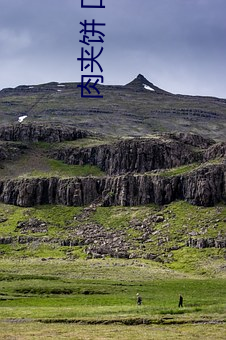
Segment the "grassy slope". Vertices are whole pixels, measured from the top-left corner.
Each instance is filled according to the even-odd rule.
[[[2,122],[16,122],[19,116],[25,114],[29,115],[27,121],[54,122],[61,122],[69,124],[75,124],[82,128],[87,128],[93,131],[104,132],[108,135],[120,136],[137,135],[145,135],[155,131],[191,131],[211,136],[218,139],[225,138],[225,131],[226,127],[225,116],[225,104],[223,100],[219,100],[215,98],[184,96],[175,96],[157,95],[148,91],[144,91],[138,92],[120,87],[104,86],[102,89],[104,98],[96,100],[91,98],[84,101],[74,83],[74,87],[67,87],[60,92],[57,92],[57,85],[48,92],[43,92],[43,89],[39,89],[41,92],[31,93],[14,92],[14,95],[4,95],[4,97],[0,97],[0,113],[2,118]],[[209,118],[204,114],[202,117],[198,112],[194,117],[190,112],[191,109],[220,114]]]
[[[42,142],[38,143],[28,144],[28,148],[25,153],[18,158],[13,160],[3,161],[1,162],[0,173],[1,178],[29,177],[48,177],[55,176],[64,178],[66,177],[81,176],[83,177],[92,175],[95,176],[102,176],[105,174],[97,166],[89,165],[68,165],[60,161],[49,158],[48,154],[50,150],[52,150],[60,144],[53,144]],[[64,147],[66,145],[79,146],[95,144],[100,144],[104,142],[98,139],[86,139],[70,142],[61,143],[61,147]]]
[[[223,204],[210,208],[195,207],[183,202],[173,202],[167,206],[161,208],[154,205],[139,207],[98,207],[96,211],[91,213],[78,221],[73,218],[82,212],[82,208],[73,207],[45,206],[30,208],[23,208],[0,205],[0,236],[4,237],[13,236],[29,236],[40,238],[53,238],[61,240],[77,238],[73,234],[73,230],[86,223],[96,223],[111,231],[118,230],[124,230],[127,241],[135,247],[132,252],[140,258],[148,254],[155,255],[170,267],[187,271],[220,275],[225,251],[213,248],[201,250],[185,247],[186,243],[190,238],[208,238],[220,235],[225,236],[225,230],[226,208]],[[80,147],[112,142],[114,140],[107,138],[94,137],[60,144],[51,144],[42,142],[29,144],[26,152],[16,160],[4,162],[0,170],[0,177],[48,177],[52,176],[67,177],[75,176],[104,175],[98,167],[88,165],[82,166],[73,166],[48,158],[48,153],[56,148],[67,146]],[[18,257],[23,256],[56,257],[84,257],[85,255],[83,247],[63,247],[56,243],[52,244],[40,242],[34,247],[16,243],[1,245],[2,253]],[[149,242],[142,243],[136,239],[142,236],[142,229],[135,228],[133,222],[142,224],[145,219],[157,214],[164,216],[164,222],[155,223],[150,226],[153,230]],[[31,218],[36,218],[48,224],[46,230],[37,232],[29,230],[25,232],[15,228],[19,221],[27,221]],[[161,176],[179,175],[191,171],[201,164],[191,164],[160,172]]]
[[[190,323],[199,321],[204,322],[208,321],[221,322],[226,320],[225,309],[226,298],[225,291],[225,250],[210,248],[200,250],[184,246],[193,231],[193,238],[214,237],[225,234],[226,207],[222,204],[211,208],[194,207],[184,202],[173,202],[167,206],[159,207],[153,205],[138,207],[99,207],[83,220],[74,220],[75,216],[81,215],[83,208],[79,207],[51,206],[42,206],[31,208],[24,208],[0,204],[0,237],[17,236],[47,237],[62,239],[71,238],[71,231],[83,223],[95,222],[113,230],[126,230],[128,240],[136,246],[136,252],[138,256],[148,253],[156,254],[165,264],[144,260],[118,260],[114,259],[96,260],[86,260],[83,247],[63,247],[59,243],[0,244],[0,314],[3,321],[3,336],[15,336],[16,330],[12,323],[7,329],[4,322],[8,320],[25,318],[25,324],[19,324],[20,332],[26,332],[27,337],[40,337],[40,330],[37,323],[28,324],[28,319],[44,322],[49,320],[62,322],[61,326],[49,325],[42,333],[45,338],[49,331],[67,333],[63,325],[64,322],[83,320],[88,323],[118,321],[130,324],[142,321],[149,323]],[[66,176],[83,175],[96,174],[101,175],[100,170],[92,167],[85,173],[87,169],[72,167],[48,158],[45,152],[50,145],[39,143],[32,147],[29,154],[19,159],[13,170],[13,176],[43,176],[50,175]],[[137,239],[142,232],[131,226],[131,221],[141,222],[153,214],[164,215],[164,222],[155,223],[151,242],[141,246]],[[29,231],[25,234],[16,228],[18,222],[31,219],[37,218],[47,223],[47,231],[37,233]],[[184,332],[186,338],[196,336],[200,331],[207,336],[214,330],[211,325],[199,326],[197,330],[184,325],[181,332],[175,325],[173,331],[165,326],[165,331],[170,337],[174,331],[178,337]],[[104,330],[104,326],[98,326],[96,334],[93,326],[88,330],[80,327],[81,334],[87,339],[92,335],[92,340]],[[123,339],[130,339],[140,333],[140,328],[131,329],[118,327],[124,335]],[[168,176],[183,173],[192,170],[197,164],[183,168],[177,169],[162,174]],[[137,290],[143,295],[144,305],[137,310],[135,298]],[[177,307],[178,293],[184,294],[185,306],[181,311]],[[221,340],[224,324],[214,327],[215,334]],[[144,338],[150,339],[150,329],[140,326],[144,332]],[[163,333],[158,330],[155,338],[164,338]],[[115,326],[109,326],[106,331],[113,330]],[[30,326],[36,331],[31,335]],[[169,249],[179,245],[177,250]],[[160,244],[159,239],[166,240]],[[74,328],[70,326],[71,333]],[[107,335],[102,339],[108,339]]]
[[[225,276],[225,271],[223,271],[224,259],[225,254],[223,249],[210,248],[200,249],[186,247],[186,243],[190,237],[199,238],[217,237],[218,234],[225,235],[225,227],[226,209],[225,205],[219,205],[215,207],[205,208],[193,206],[185,202],[178,201],[161,208],[153,205],[138,207],[99,207],[88,216],[85,215],[84,219],[74,219],[75,216],[81,215],[83,208],[79,207],[52,206],[46,205],[30,208],[24,208],[0,204],[0,219],[2,219],[0,231],[0,236],[4,237],[13,236],[29,236],[41,238],[50,237],[63,240],[68,239],[77,239],[78,237],[72,234],[74,229],[76,231],[79,226],[91,222],[97,223],[109,230],[121,230],[125,231],[127,240],[137,248],[133,252],[138,256],[142,256],[149,253],[156,254],[168,267],[188,272],[205,273],[212,276]],[[11,244],[1,245],[1,250],[3,255],[20,257],[25,256],[52,257],[60,258],[85,257],[83,247],[75,247],[61,246],[60,242],[51,244],[40,242],[35,246],[15,243]],[[148,217],[157,214],[163,215],[165,219],[163,222],[152,224],[153,232],[151,236],[151,241],[144,244],[138,241],[136,238],[142,235],[142,231],[133,226],[134,222],[141,222]],[[23,231],[15,228],[19,221],[27,221],[32,218],[39,219],[47,224],[47,228],[42,232],[35,232],[31,230]],[[176,247],[180,248],[176,250],[170,250]],[[160,245],[159,240],[163,240]]]

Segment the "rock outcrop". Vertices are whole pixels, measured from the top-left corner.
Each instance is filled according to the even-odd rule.
[[[132,174],[99,178],[94,177],[61,179],[59,178],[40,178],[0,181],[0,202],[22,206],[32,206],[38,204],[60,204],[72,206],[81,206],[90,204],[97,200],[102,200],[102,204],[106,206],[114,205],[133,206],[148,204],[152,202],[161,205],[169,203],[174,200],[179,199],[183,199],[196,205],[211,206],[225,198],[226,194],[226,165],[220,164],[201,168],[188,174],[169,177],[162,177],[158,175],[140,175]]]
[[[149,92],[153,93],[160,94],[166,95],[164,94],[172,95],[171,93],[164,90],[158,87],[146,79],[142,74],[138,74],[138,76],[133,80],[129,83],[124,86],[124,88],[133,90],[134,91],[138,92],[142,91],[146,91],[144,85],[148,86],[152,90]]]
[[[0,143],[0,161],[7,160],[12,160],[16,158],[22,153],[24,153],[27,148],[27,146],[22,144],[2,143]]]
[[[206,149],[212,145],[216,143],[215,142],[214,140],[210,138],[204,137],[203,136],[191,133],[185,133],[177,132],[175,133],[167,133],[163,135],[167,136],[171,139],[179,141],[184,144],[186,144],[203,149]]]
[[[210,206],[226,198],[226,167],[224,163],[201,166],[190,172],[175,176],[163,176],[160,170],[172,168],[218,157],[224,157],[226,148],[224,143],[214,145],[212,140],[191,134],[179,134],[158,136],[152,138],[123,140],[116,143],[82,148],[66,147],[57,148],[52,151],[51,157],[69,164],[76,164],[80,165],[87,164],[95,165],[107,173],[107,177],[77,177],[64,179],[55,177],[50,178],[10,179],[0,181],[0,202],[22,206],[32,206],[38,204],[60,204],[74,206],[83,206],[98,201],[107,206],[115,205],[130,206],[144,205],[153,202],[160,205],[167,204],[176,199],[182,199],[197,205]],[[40,141],[56,142],[85,137],[87,133],[75,129],[50,127],[27,124],[19,124],[6,129],[0,129],[0,138],[5,140]],[[4,142],[0,148],[0,161],[9,158],[10,154],[17,153],[20,147],[18,143],[11,143]]]
[[[202,159],[202,153],[198,151],[194,152],[192,148],[181,142],[168,139],[159,139],[154,138],[150,139],[137,139],[121,141],[110,145],[103,145],[84,148],[62,148],[55,151],[51,156],[56,159],[61,160],[68,164],[81,164],[79,165],[88,164],[95,165],[105,172],[109,175],[119,175],[134,172],[139,173],[143,173],[157,169],[162,169],[171,168],[199,161]]]
[[[223,237],[219,237],[215,238],[202,238],[198,239],[190,238],[187,243],[186,245],[190,247],[202,249],[205,248],[215,247],[216,248],[226,248],[226,239]]]
[[[221,142],[213,145],[207,149],[204,153],[204,161],[207,161],[216,158],[221,158],[226,156],[226,143]]]
[[[18,124],[4,126],[0,127],[0,140],[6,141],[39,142],[37,141],[54,142],[60,142],[70,140],[75,140],[80,138],[84,138],[92,134],[86,131],[79,130],[73,126],[58,126],[50,125],[52,126],[37,124],[30,124],[20,123]]]

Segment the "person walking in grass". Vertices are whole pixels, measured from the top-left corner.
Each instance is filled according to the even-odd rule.
[[[139,307],[142,303],[142,298],[138,292],[137,294],[137,304]]]
[[[183,307],[183,297],[180,293],[179,298],[179,302],[178,307],[180,307],[178,308]]]

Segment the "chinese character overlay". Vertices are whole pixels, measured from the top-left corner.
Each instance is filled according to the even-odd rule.
[[[77,87],[81,87],[81,97],[102,98],[104,97],[100,95],[100,91],[99,90],[96,86],[98,83],[100,78],[102,84],[104,79],[103,76],[93,75],[82,75],[81,78],[81,84],[79,85],[77,85]],[[94,89],[98,95],[93,95],[90,89]],[[95,83],[91,83],[91,78],[95,78],[96,79]],[[85,90],[87,91],[85,92],[89,94],[88,95],[86,94],[85,96],[84,91]],[[85,78],[88,78],[87,82],[86,80],[85,82]]]
[[[88,70],[92,73],[98,70],[102,73],[103,69],[99,61],[97,61],[104,49],[101,45],[104,43],[104,39],[105,35],[102,31],[103,26],[105,26],[105,23],[97,23],[94,18],[91,22],[87,22],[85,19],[84,22],[80,22],[81,28],[80,33],[82,36],[79,42],[84,46],[81,49],[81,56],[77,60],[81,62],[81,72]],[[90,75],[81,75],[81,84],[76,87],[81,88],[81,97],[102,98],[99,90],[97,86],[99,82],[103,83],[104,79],[102,75]],[[103,5],[103,0],[81,0],[81,8],[106,8]]]
[[[103,6],[103,0],[81,0],[81,8],[105,8],[105,6]]]

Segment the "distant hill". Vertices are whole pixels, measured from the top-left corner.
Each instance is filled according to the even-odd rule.
[[[26,116],[24,122],[52,123],[72,125],[78,128],[111,136],[131,137],[142,136],[147,136],[157,132],[192,132],[219,140],[225,140],[226,132],[226,100],[213,97],[178,95],[170,93],[160,88],[140,74],[126,85],[100,85],[100,91],[104,98],[81,98],[80,89],[76,86],[80,83],[61,83],[53,82],[37,85],[22,85],[15,88],[7,88],[0,91],[0,125],[17,122],[19,117]]]

